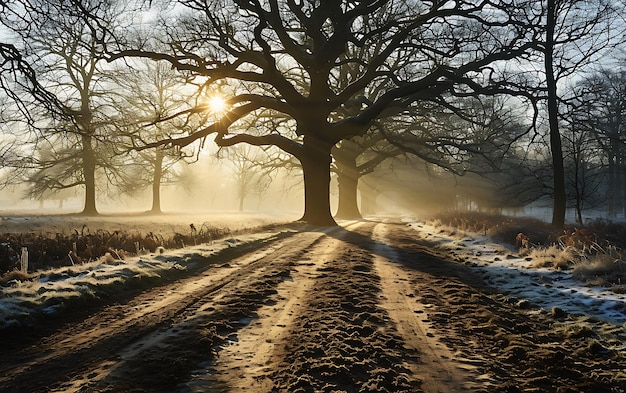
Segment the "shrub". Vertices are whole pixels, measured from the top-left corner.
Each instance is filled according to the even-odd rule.
[[[488,234],[495,241],[516,245],[516,239],[520,233],[528,238],[528,247],[520,249],[519,256],[532,258],[532,267],[550,267],[556,269],[567,269],[573,267],[573,276],[580,280],[594,285],[611,286],[618,292],[623,290],[626,280],[626,261],[623,249],[626,244],[626,225],[599,219],[591,222],[586,228],[569,227],[560,232],[555,231],[549,224],[532,218],[513,218],[501,215],[476,212],[447,212],[436,215],[434,219],[441,224],[469,231]]]
[[[440,223],[444,225],[452,226],[464,230],[488,235],[496,241],[512,245],[516,245],[516,238],[519,233],[524,233],[529,239],[530,245],[545,245],[549,244],[551,240],[556,239],[557,233],[552,229],[550,225],[544,222],[533,218],[523,217],[512,218],[499,214],[495,214],[476,212],[458,212],[446,212],[438,214],[433,218],[434,223]]]

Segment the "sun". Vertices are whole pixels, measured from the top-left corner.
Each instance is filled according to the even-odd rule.
[[[218,115],[222,114],[226,111],[227,107],[227,104],[224,98],[220,96],[216,95],[211,97],[207,100],[208,107],[211,112]]]

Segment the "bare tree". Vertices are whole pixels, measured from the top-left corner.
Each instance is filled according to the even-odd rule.
[[[37,78],[62,104],[62,116],[56,121],[51,121],[37,129],[39,135],[32,141],[34,150],[40,150],[41,154],[32,156],[32,165],[36,170],[29,180],[34,184],[31,195],[40,195],[49,189],[63,189],[81,186],[85,189],[83,214],[98,214],[96,206],[96,172],[97,168],[106,169],[105,173],[110,181],[115,180],[114,147],[107,139],[108,126],[113,122],[108,116],[112,112],[106,97],[110,87],[107,83],[99,50],[100,43],[95,31],[84,24],[74,5],[61,0],[52,1],[24,0],[16,3],[3,18],[4,23],[19,36],[24,55],[38,72]],[[98,2],[86,4],[90,9],[103,11],[101,22],[111,26],[117,10],[111,2]],[[45,118],[39,121],[49,121]]]
[[[9,137],[5,134],[2,141],[0,143],[0,189],[11,183],[11,178],[16,175],[9,173],[11,169],[22,167],[15,164],[19,157],[15,155],[17,148],[15,145],[15,139]],[[4,134],[4,133],[0,127],[0,134]]]
[[[398,156],[404,152],[391,144],[380,133],[370,132],[363,135],[342,141],[333,148],[332,155],[334,159],[333,170],[337,175],[338,187],[338,205],[335,217],[346,219],[357,219],[362,217],[358,204],[358,182],[361,177],[371,173],[382,163],[386,160]]]
[[[49,92],[39,81],[36,72],[28,61],[26,61],[23,55],[14,44],[8,43],[0,42],[0,89],[5,93],[7,97],[15,106],[14,110],[20,113],[29,124],[34,125],[34,120],[31,111],[32,107],[30,103],[34,102],[45,110],[49,116],[58,116],[63,114],[64,110],[64,106],[58,101],[56,96]],[[0,3],[0,24],[7,25],[6,17],[10,10],[5,3]]]
[[[553,170],[553,208],[552,225],[560,228],[564,227],[567,200],[565,185],[565,174],[561,136],[559,129],[559,94],[557,87],[560,80],[567,78],[580,71],[582,67],[595,61],[608,48],[613,47],[616,39],[622,39],[623,26],[618,28],[610,22],[624,10],[616,9],[614,2],[602,0],[590,2],[583,0],[547,0],[541,3],[541,13],[544,17],[542,26],[545,30],[545,36],[542,47],[544,62],[548,117]]]
[[[305,187],[305,207],[302,219],[312,224],[335,225],[330,212],[329,193],[331,150],[338,142],[366,133],[377,119],[394,116],[422,100],[440,99],[445,92],[468,96],[480,93],[512,92],[517,86],[507,83],[496,64],[524,54],[536,44],[528,35],[527,27],[519,19],[519,4],[461,1],[451,3],[443,1],[423,2],[406,1],[384,2],[338,2],[246,1],[235,2],[191,0],[179,3],[187,12],[176,17],[181,23],[170,39],[169,50],[148,50],[144,47],[121,49],[112,55],[111,60],[126,57],[141,57],[169,61],[177,70],[207,78],[206,90],[221,82],[233,85],[233,94],[228,100],[231,108],[219,121],[184,138],[173,138],[160,142],[183,146],[215,133],[218,146],[229,146],[240,143],[259,145],[274,145],[297,158],[302,165]],[[237,129],[238,121],[248,116],[259,116],[259,112],[291,118],[293,127],[279,130]],[[340,86],[335,82],[343,67],[359,70],[348,85]],[[361,48],[374,53],[365,63],[354,48]],[[353,114],[341,113],[342,106],[360,103]],[[99,20],[96,12],[88,12],[93,22]]]
[[[49,92],[37,79],[37,73],[14,44],[0,42],[0,132],[3,136],[0,142],[0,170],[3,169],[0,181],[3,186],[21,182],[31,163],[26,148],[29,135],[28,129],[38,126],[36,119],[38,113],[53,118],[58,118],[62,116],[64,108],[55,95]],[[6,4],[0,2],[0,24],[6,24],[6,16],[9,10]]]
[[[271,175],[272,169],[268,171],[262,162],[267,161],[267,154],[257,147],[241,145],[242,146],[235,146],[220,150],[217,155],[228,159],[227,165],[230,169],[232,174],[232,179],[235,184],[236,194],[238,201],[238,211],[244,211],[244,202],[249,196],[254,194],[259,198],[266,192],[272,181]]]
[[[133,147],[164,138],[188,134],[199,127],[204,118],[187,121],[180,119],[165,122],[159,121],[183,110],[190,108],[189,97],[185,94],[187,78],[181,76],[166,63],[160,62],[143,61],[129,67],[125,65],[114,78],[124,92],[116,96],[116,109],[119,113],[118,129],[120,140],[117,150],[126,151],[128,155],[123,170],[124,178],[120,185],[123,191],[130,193],[149,187],[152,193],[151,213],[161,213],[161,187],[165,184],[175,183],[178,176],[177,167],[181,160],[194,161],[196,156],[193,150],[188,151],[160,146],[146,150],[133,150]]]
[[[20,141],[13,131],[12,128],[20,126],[20,122],[14,118],[15,111],[11,108],[15,108],[14,103],[9,100],[7,96],[0,95],[0,135],[2,135],[2,139],[0,141],[0,171],[6,172],[6,168],[11,168],[22,167],[18,164],[20,160],[19,149]],[[6,185],[10,179],[6,176],[0,176],[1,185],[2,184]]]
[[[606,177],[602,170],[605,165],[603,156],[597,154],[598,148],[597,141],[593,134],[583,127],[578,127],[576,122],[563,130],[565,175],[566,184],[570,200],[575,210],[576,220],[579,224],[583,225],[583,209],[597,207],[606,200],[601,186],[606,183]]]
[[[463,175],[469,172],[487,175],[501,170],[501,163],[511,149],[513,144],[531,131],[532,127],[524,125],[518,121],[520,111],[524,111],[527,107],[518,101],[510,102],[504,97],[488,96],[486,97],[467,97],[459,98],[447,97],[445,102],[424,102],[411,113],[406,113],[401,117],[396,117],[393,122],[377,124],[381,133],[399,149],[412,154],[424,161],[439,166],[456,175]]]
[[[20,9],[19,4],[0,2],[0,26],[6,27],[3,38],[14,42],[0,42],[0,91],[1,95],[0,110],[0,120],[2,127],[0,131],[3,135],[0,145],[0,169],[3,169],[1,181],[3,186],[14,184],[21,184],[27,172],[33,166],[28,151],[29,129],[40,129],[39,116],[57,119],[65,117],[66,108],[53,93],[47,90],[40,82],[36,71],[16,46],[17,37],[8,33],[14,25],[14,20],[21,21],[26,20],[14,11],[16,6],[22,12],[31,9],[26,7]]]
[[[572,97],[567,100],[569,110],[566,117],[570,126],[580,140],[580,154],[591,154],[587,161],[592,161],[594,165],[606,165],[607,191],[606,200],[609,217],[615,217],[618,212],[626,213],[626,166],[626,71],[620,69],[614,70],[603,69],[583,79],[574,87]]]
[[[402,155],[385,161],[372,172],[364,176],[360,182],[361,198],[361,210],[363,214],[370,215],[380,213],[398,212],[418,214],[431,213],[437,210],[454,208],[456,200],[457,189],[454,175],[448,171],[434,164],[427,162],[412,155]]]

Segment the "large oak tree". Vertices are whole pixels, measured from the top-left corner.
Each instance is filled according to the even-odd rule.
[[[133,56],[169,61],[176,70],[207,79],[204,90],[226,83],[233,93],[228,99],[231,109],[213,124],[183,138],[173,138],[158,142],[183,146],[213,134],[218,145],[229,146],[241,143],[256,145],[273,145],[294,156],[302,165],[305,187],[305,206],[302,220],[318,225],[335,225],[330,211],[329,194],[331,150],[339,141],[363,134],[379,119],[395,117],[421,100],[442,100],[443,93],[456,96],[515,91],[515,87],[504,78],[503,63],[521,56],[536,43],[528,34],[522,2],[458,1],[365,1],[308,1],[284,0],[256,1],[187,0],[178,2],[176,24],[168,23],[170,36],[166,46],[132,45],[112,49],[111,60]],[[242,119],[260,115],[289,117],[293,126],[277,129],[249,128],[238,127]],[[343,67],[351,68],[349,84],[336,83]],[[367,63],[360,57],[350,54],[370,52]],[[97,22],[97,15],[91,14],[90,19]],[[341,110],[350,105],[351,111]]]

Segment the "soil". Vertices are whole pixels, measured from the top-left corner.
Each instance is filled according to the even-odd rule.
[[[281,233],[266,241],[235,247],[215,256],[203,266],[179,278],[159,282],[89,305],[69,308],[62,314],[26,329],[0,332],[0,392],[466,392],[626,392],[626,329],[581,315],[545,311],[512,300],[485,285],[469,267],[454,260],[454,255],[421,237],[420,233],[395,220],[347,222],[336,228],[305,228]]]

